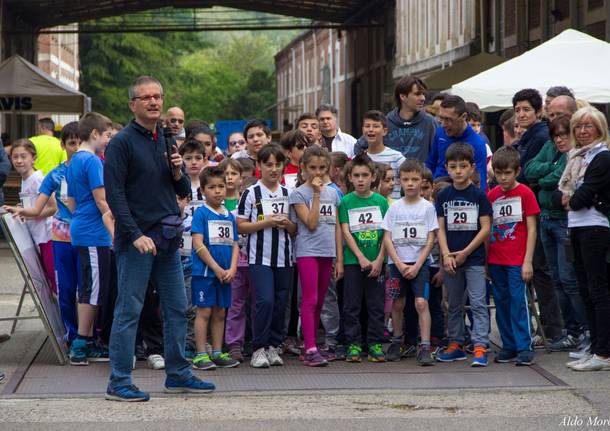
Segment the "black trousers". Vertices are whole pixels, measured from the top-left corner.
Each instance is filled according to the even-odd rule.
[[[343,302],[344,328],[346,344],[362,345],[362,338],[360,316],[364,297],[366,305],[368,317],[367,336],[367,342],[369,345],[383,342],[385,289],[379,277],[370,278],[368,271],[361,271],[360,265],[345,265],[344,272]]]
[[[578,227],[570,229],[572,246],[574,250],[575,264],[575,270],[580,292],[583,299],[592,340],[592,349],[593,353],[606,357],[610,356],[610,292],[606,258],[610,245],[610,229],[603,227]]]

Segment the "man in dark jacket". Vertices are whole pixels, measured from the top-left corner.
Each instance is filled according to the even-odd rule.
[[[104,176],[107,200],[115,220],[115,247],[118,275],[118,289],[110,343],[110,379],[105,399],[120,401],[148,401],[149,394],[140,390],[132,383],[131,376],[137,326],[149,281],[155,286],[160,298],[164,324],[164,350],[167,376],[164,387],[167,392],[211,392],[215,385],[204,382],[193,376],[190,363],[184,358],[186,331],[186,313],[187,303],[180,257],[178,252],[180,211],[175,196],[187,197],[190,193],[190,181],[182,172],[182,160],[173,141],[167,143],[159,122],[163,106],[163,89],[159,81],[152,77],[144,76],[136,79],[129,91],[129,107],[136,118],[114,137],[106,150]]]
[[[5,150],[3,146],[2,140],[0,138],[0,206],[4,205],[4,200],[3,187],[5,182],[8,177],[11,167],[11,163]]]
[[[413,158],[425,163],[433,141],[437,124],[432,116],[424,110],[426,86],[422,80],[414,76],[405,76],[395,86],[395,95],[396,108],[387,114],[387,122],[388,132],[384,139],[384,145],[402,153],[405,158]],[[367,150],[368,144],[362,136],[357,142],[354,149],[355,155]]]

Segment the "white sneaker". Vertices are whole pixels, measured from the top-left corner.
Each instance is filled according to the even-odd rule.
[[[584,346],[580,349],[576,351],[572,352],[569,353],[569,357],[573,359],[580,359],[584,357],[588,357],[591,356],[591,345],[589,344],[588,346]]]
[[[572,366],[571,368],[576,371],[591,371],[610,370],[610,358],[605,359],[598,355],[594,354],[589,360],[583,363]]]
[[[165,367],[165,363],[164,359],[161,355],[157,354],[153,354],[148,356],[147,361],[148,367],[154,370],[163,370]]]
[[[283,361],[278,351],[279,350],[272,346],[270,346],[267,350],[266,354],[268,359],[269,364],[272,366],[280,366],[284,365]]]
[[[565,364],[569,368],[573,368],[573,366],[582,364],[586,362],[593,356],[591,353],[587,352],[585,352],[585,355],[581,357],[581,358],[574,361],[571,361]]]
[[[270,365],[267,355],[264,348],[260,348],[253,353],[250,364],[252,368],[268,368]]]

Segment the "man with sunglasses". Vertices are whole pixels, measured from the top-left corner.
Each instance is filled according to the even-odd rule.
[[[172,107],[167,110],[165,120],[166,126],[170,128],[172,133],[173,134],[177,144],[180,146],[185,139],[185,128],[184,130],[185,116],[184,111],[178,107]]]

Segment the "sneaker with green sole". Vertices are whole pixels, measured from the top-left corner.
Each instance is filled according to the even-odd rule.
[[[231,368],[239,366],[240,362],[239,361],[234,359],[227,353],[221,353],[217,356],[212,358],[213,363],[218,367],[221,368]]]
[[[346,361],[349,362],[361,362],[362,360],[361,356],[362,350],[360,346],[353,344],[349,346],[348,351],[346,357]]]
[[[213,362],[208,353],[198,353],[192,362],[194,368],[201,370],[212,370],[218,366]]]
[[[368,351],[368,361],[371,362],[385,362],[385,355],[382,348],[382,344],[380,343],[376,343],[378,344],[373,344],[369,346]]]

